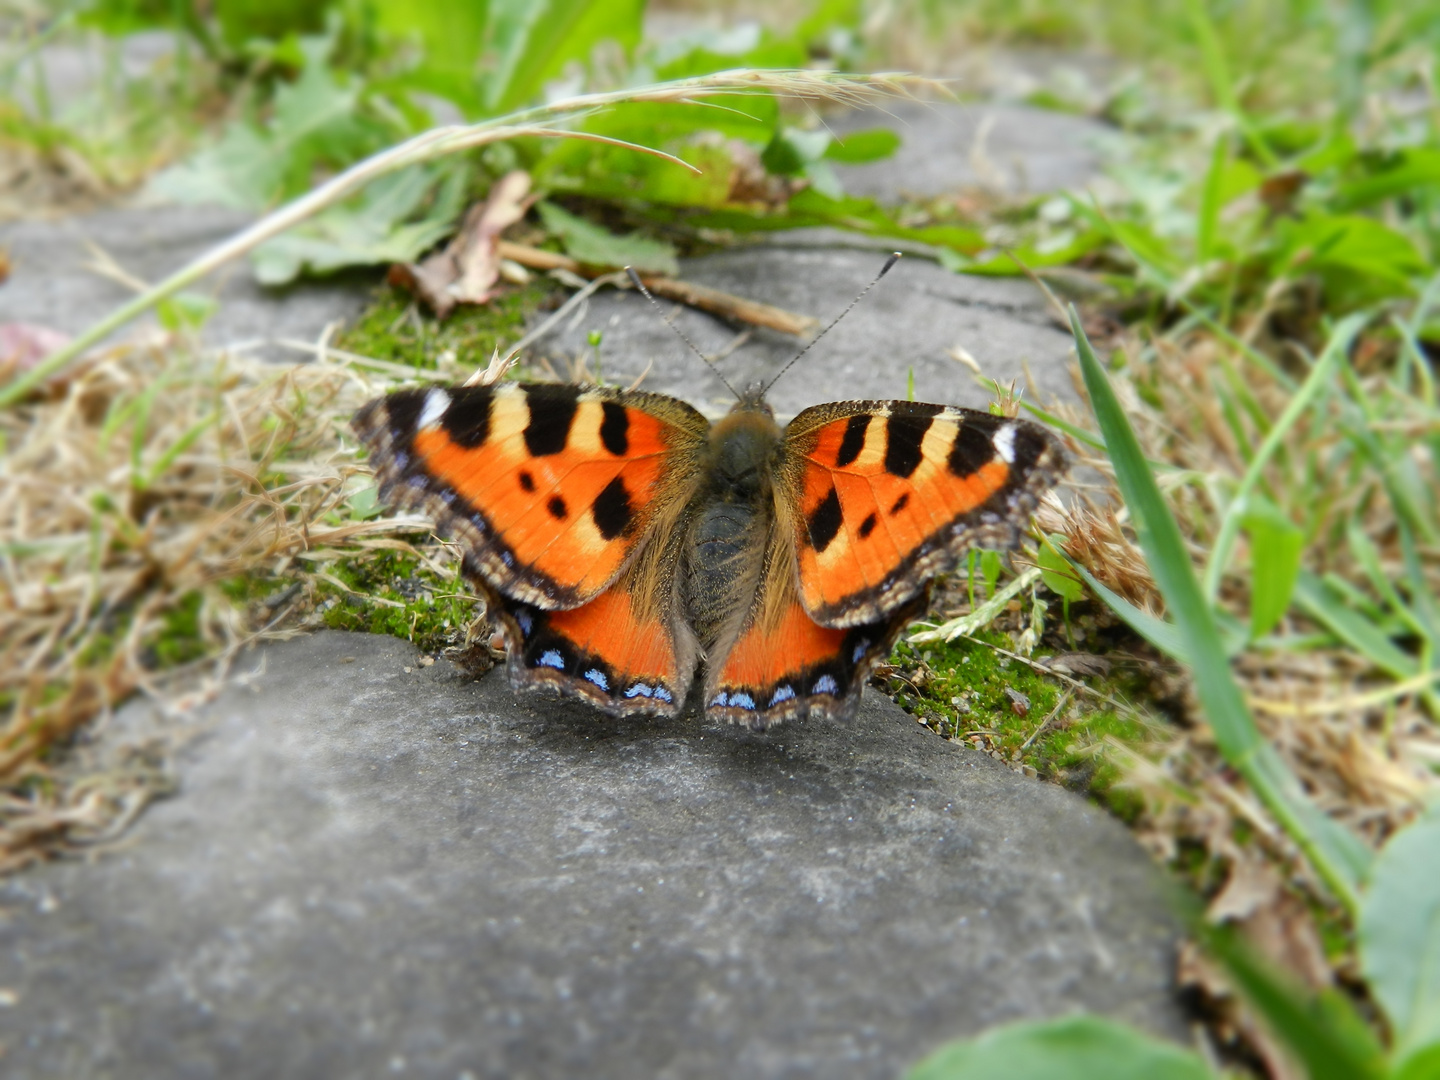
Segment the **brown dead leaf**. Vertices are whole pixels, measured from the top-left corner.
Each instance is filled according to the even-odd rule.
[[[508,228],[522,220],[531,203],[529,174],[517,169],[493,183],[486,201],[470,207],[460,228],[444,249],[418,263],[393,264],[388,276],[389,283],[413,291],[443,320],[459,303],[482,304],[490,300],[501,270],[498,248],[501,234]]]
[[[1027,715],[1030,709],[1030,700],[1028,696],[1006,685],[1004,692],[1015,715],[1022,717]]]
[[[1060,673],[1077,677],[1108,674],[1113,664],[1108,658],[1094,654],[1081,652],[1070,652],[1055,655],[1038,661],[1041,666]]]
[[[11,267],[8,251],[0,247],[0,284],[3,284],[8,278]]]

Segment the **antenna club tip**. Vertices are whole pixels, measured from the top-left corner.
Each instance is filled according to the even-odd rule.
[[[877,280],[888,272],[902,256],[901,252],[897,251],[891,253],[887,259],[878,276]]]

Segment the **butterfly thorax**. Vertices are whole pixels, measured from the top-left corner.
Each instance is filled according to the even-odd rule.
[[[758,589],[766,546],[763,542],[773,524],[773,469],[782,434],[767,406],[744,402],[711,429],[704,465],[704,479],[692,507],[684,573],[684,596],[690,619],[703,648],[711,649],[716,641],[734,631]]]

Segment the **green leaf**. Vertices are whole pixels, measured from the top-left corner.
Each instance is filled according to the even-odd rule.
[[[1048,1021],[1021,1023],[993,1029],[975,1038],[948,1044],[905,1073],[905,1080],[1214,1080],[1214,1075],[1198,1055],[1114,1021],[1094,1016],[1078,1016]]]
[[[328,274],[347,267],[409,262],[452,233],[461,213],[471,169],[459,158],[433,166],[413,166],[373,181],[358,197],[330,208],[261,246],[251,255],[256,279],[269,287],[287,284],[303,273]]]
[[[216,143],[157,175],[151,183],[154,193],[177,202],[219,204],[243,210],[262,211],[281,198],[308,190],[317,164],[348,164],[376,148],[376,129],[358,120],[359,82],[343,83],[324,63],[330,47],[328,39],[302,39],[307,61],[296,81],[276,89],[271,120],[262,127],[242,118],[230,124]]]
[[[219,308],[214,298],[191,292],[180,292],[156,305],[156,314],[162,326],[172,332],[201,329]]]
[[[1362,178],[1341,184],[1336,194],[1337,209],[1347,210],[1372,205],[1385,199],[1413,193],[1422,188],[1440,186],[1440,150],[1432,147],[1412,147],[1384,160],[1383,165]]]
[[[1288,222],[1283,228],[1284,240],[1276,273],[1290,272],[1294,268],[1317,272],[1349,302],[1358,303],[1367,299],[1409,294],[1414,291],[1414,279],[1427,272],[1428,265],[1415,245],[1407,236],[1372,218],[1356,215],[1330,215],[1314,213],[1299,221]]]
[[[842,164],[857,164],[870,162],[890,157],[901,144],[901,137],[891,129],[879,128],[848,133],[834,138],[826,148],[824,156],[828,159]]]
[[[1251,1005],[1262,1015],[1269,1027],[1303,1065],[1310,1080],[1380,1080],[1387,1072],[1383,1051],[1369,1027],[1343,995],[1332,989],[1315,996],[1269,970],[1230,929],[1210,929],[1203,934],[1206,945],[1222,962]]]
[[[1066,540],[1063,536],[1053,534],[1048,536],[1037,552],[1037,564],[1041,571],[1042,582],[1053,592],[1067,602],[1077,601],[1084,596],[1084,587],[1059,546]]]
[[[675,276],[679,273],[676,251],[672,245],[637,234],[618,236],[584,219],[571,214],[552,203],[542,202],[539,206],[540,215],[547,229],[562,240],[568,254],[582,263],[595,266],[616,267],[631,266],[637,271]]]
[[[528,104],[538,97],[545,83],[558,77],[571,61],[586,62],[599,42],[611,39],[628,51],[641,39],[644,0],[491,0],[490,11],[496,60],[486,83],[485,102],[490,113],[503,113]]]
[[[1247,512],[1240,522],[1250,536],[1251,566],[1250,639],[1255,640],[1272,630],[1289,607],[1300,566],[1305,534],[1277,506],[1262,497],[1251,497]]]
[[[486,0],[468,0],[464,3],[454,3],[447,0],[369,0],[376,19],[377,29],[400,38],[409,37],[416,39],[424,59],[414,70],[404,75],[403,85],[434,94],[453,102],[472,118],[480,112],[480,62],[489,29],[489,6]]]
[[[1427,1056],[1433,1065],[1440,1059],[1440,803],[1435,803],[1423,818],[1394,835],[1377,856],[1362,900],[1358,922],[1360,961],[1370,989],[1384,1008],[1394,1036],[1393,1056],[1402,1074],[1404,1065]]]
[[[1116,480],[1129,509],[1150,570],[1181,633],[1193,671],[1196,691],[1223,756],[1245,779],[1342,902],[1353,911],[1359,883],[1368,865],[1369,851],[1355,835],[1317,809],[1277,753],[1261,736],[1231,671],[1216,623],[1202,594],[1182,535],[1146,463],[1138,441],[1072,308],[1069,316],[1089,398],[1116,471]]]

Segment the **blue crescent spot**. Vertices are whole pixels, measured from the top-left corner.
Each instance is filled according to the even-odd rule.
[[[732,707],[740,707],[749,710],[755,710],[755,705],[754,701],[750,694],[740,692],[735,692],[729,695],[729,705]]]
[[[852,659],[852,663],[858,663],[868,650],[871,643],[867,640],[863,640],[856,645],[853,652]]]
[[[448,489],[443,489],[440,493],[442,501],[449,505],[454,503],[458,496],[455,491]]]
[[[767,707],[772,707],[785,701],[791,700],[796,696],[795,692],[791,686],[787,685],[777,689],[770,700]]]
[[[725,692],[721,692],[710,702],[711,707],[724,707],[727,703],[727,696]]]
[[[657,686],[654,692],[654,697],[667,703],[673,702],[672,695],[664,686]]]
[[[648,698],[655,692],[654,688],[645,683],[635,683],[623,693],[626,698],[633,698],[637,696],[642,696]]]
[[[420,490],[424,490],[428,489],[430,482],[427,476],[418,473],[412,475],[407,478],[407,483],[413,488]]]
[[[407,468],[410,461],[409,455],[403,451],[395,451],[393,455],[393,462],[397,470],[403,471]]]
[[[507,568],[514,566],[514,559],[510,552],[504,550],[501,554],[501,560]]]
[[[835,679],[830,674],[825,674],[816,681],[812,690],[813,694],[836,694],[838,690],[838,686]]]
[[[559,650],[551,649],[544,652],[536,662],[537,666],[546,666],[561,670],[564,670],[564,660],[562,655]]]
[[[517,624],[521,630],[523,636],[527,637],[531,634],[533,627],[533,619],[527,611],[521,610],[516,613],[516,620]]]
[[[604,673],[597,669],[593,668],[584,673],[584,678],[596,685],[603,690],[608,690],[608,680]]]

